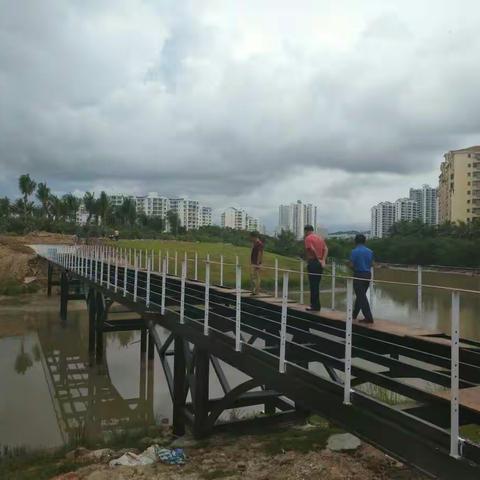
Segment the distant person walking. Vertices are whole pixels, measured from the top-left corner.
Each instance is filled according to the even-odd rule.
[[[369,302],[367,296],[367,292],[370,285],[371,275],[371,268],[373,264],[373,251],[365,246],[366,238],[363,234],[357,234],[355,238],[355,248],[352,250],[350,258],[350,265],[353,270],[354,275],[353,286],[356,297],[353,312],[353,319],[356,319],[360,311],[361,311],[365,319],[358,321],[361,323],[373,323],[373,318]]]
[[[320,286],[321,278],[328,254],[328,248],[324,240],[321,236],[314,233],[314,228],[310,225],[306,225],[304,228],[305,257],[307,262],[307,267],[310,289],[310,308],[305,309],[308,311],[321,311],[320,294]]]
[[[250,238],[252,243],[251,258],[251,289],[252,295],[258,295],[260,288],[261,279],[260,278],[260,272],[263,259],[264,244],[260,238],[259,233],[255,231],[250,233]]]

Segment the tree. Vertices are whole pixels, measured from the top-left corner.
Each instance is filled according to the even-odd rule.
[[[181,226],[180,219],[178,215],[175,211],[171,210],[170,209],[167,213],[167,221],[170,228],[171,233],[174,235],[178,235]]]
[[[294,233],[290,231],[282,230],[278,236],[276,240],[276,249],[277,253],[284,255],[299,255],[302,250],[300,242],[296,238]]]
[[[80,199],[76,197],[73,194],[70,193],[63,195],[62,200],[64,207],[64,211],[67,218],[70,222],[76,222],[76,215],[81,203]]]
[[[5,196],[6,197],[0,198],[0,217],[8,217],[10,213],[11,206],[9,198]]]
[[[37,191],[36,195],[42,206],[43,211],[44,215],[48,218],[50,217],[49,205],[50,201],[50,189],[47,185],[46,183],[39,183],[37,187]]]
[[[28,200],[35,190],[36,186],[36,182],[30,178],[30,174],[24,174],[19,177],[19,190],[23,196],[24,216],[26,219],[28,212],[28,207],[29,205]]]
[[[121,219],[124,224],[128,224],[131,228],[135,224],[137,215],[136,210],[136,205],[133,199],[129,198],[125,198],[119,210]]]
[[[87,225],[91,223],[90,222],[93,216],[97,215],[97,202],[96,202],[94,193],[88,192],[86,192],[83,198],[84,206],[88,213],[87,221]]]
[[[54,219],[54,220],[59,221],[63,219],[66,213],[65,209],[65,205],[61,199],[54,195],[50,195],[50,199],[49,200],[51,212]]]
[[[103,191],[102,191],[96,203],[96,205],[97,213],[99,217],[102,224],[106,224],[107,222],[107,217],[110,212],[111,208],[111,204],[108,195]]]

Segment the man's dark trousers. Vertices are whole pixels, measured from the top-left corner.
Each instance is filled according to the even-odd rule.
[[[310,288],[311,308],[314,310],[321,310],[320,297],[320,289],[321,275],[323,272],[323,268],[319,260],[315,259],[316,260],[309,260],[307,264],[307,268]]]
[[[370,272],[354,272],[353,288],[355,292],[356,296],[353,312],[353,319],[356,319],[361,310],[363,314],[366,321],[373,321],[373,318],[367,296],[367,292],[370,285],[371,276]]]

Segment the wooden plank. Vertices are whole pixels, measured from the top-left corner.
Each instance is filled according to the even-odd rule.
[[[460,405],[480,413],[480,385],[475,387],[465,388],[459,390],[459,401]],[[442,391],[433,392],[433,394],[439,397],[449,400],[451,395],[450,390],[444,390]]]

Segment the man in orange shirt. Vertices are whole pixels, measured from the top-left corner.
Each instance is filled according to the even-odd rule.
[[[321,278],[328,254],[328,248],[323,238],[315,233],[312,225],[306,225],[304,228],[305,256],[307,263],[307,267],[310,289],[310,308],[305,309],[308,311],[320,311],[321,307],[320,300],[320,284]]]

